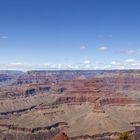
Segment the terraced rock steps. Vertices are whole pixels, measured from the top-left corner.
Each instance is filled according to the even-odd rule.
[[[58,122],[54,124],[49,126],[43,127],[29,128],[22,127],[15,125],[1,124],[0,123],[0,127],[5,128],[9,129],[7,130],[21,131],[31,133],[35,133],[39,131],[44,131],[44,130],[48,131],[52,129],[52,128],[56,128],[61,126],[65,126],[69,125],[65,122]]]

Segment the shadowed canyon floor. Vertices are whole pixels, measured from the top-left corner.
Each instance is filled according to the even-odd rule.
[[[90,139],[101,140],[110,140],[115,139],[123,132],[128,131],[133,140],[139,140],[140,136],[140,71],[134,70],[128,70],[126,71],[30,71],[26,73],[22,73],[17,76],[15,76],[10,84],[1,84],[0,89],[0,140],[51,140],[61,140],[65,139],[76,140]],[[65,137],[66,133],[68,137]]]

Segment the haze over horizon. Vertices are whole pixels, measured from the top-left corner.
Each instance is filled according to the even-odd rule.
[[[75,70],[110,69],[140,69],[140,27],[139,29],[140,21],[140,7],[139,9],[140,1],[138,0],[66,0],[11,0],[1,0],[0,3],[0,70],[33,70],[31,69],[40,70],[54,70],[71,69]]]

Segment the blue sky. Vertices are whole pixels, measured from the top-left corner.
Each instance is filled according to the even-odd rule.
[[[140,68],[140,15],[140,0],[0,0],[0,69],[16,69],[20,70],[39,69],[127,69]]]

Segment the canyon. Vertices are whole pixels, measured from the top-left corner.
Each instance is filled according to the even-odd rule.
[[[59,71],[39,71],[15,72],[5,71],[0,72],[0,140],[61,140],[65,139],[74,140],[116,140],[122,132],[128,132],[132,140],[140,140],[140,70],[61,70]]]

